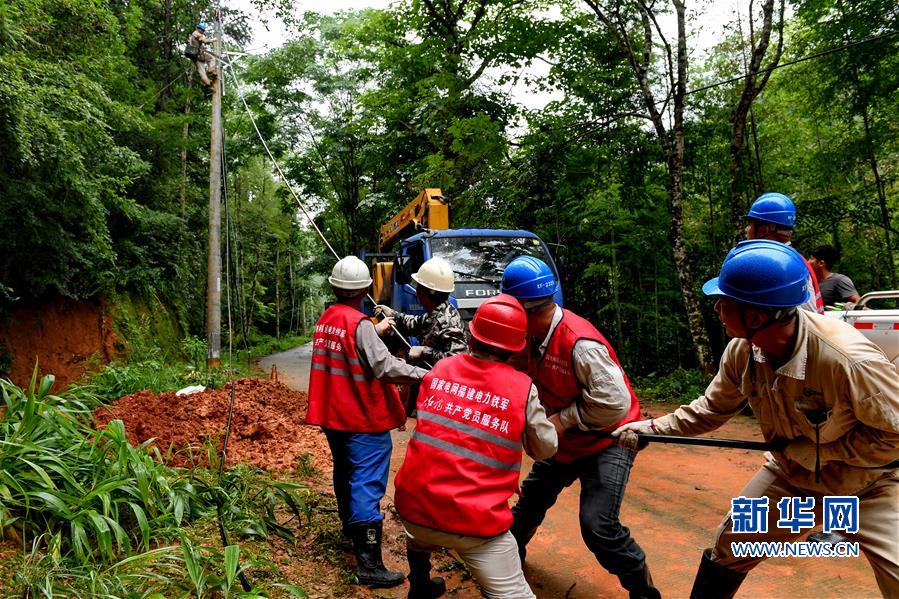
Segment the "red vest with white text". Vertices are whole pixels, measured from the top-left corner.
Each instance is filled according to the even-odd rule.
[[[824,308],[823,297],[820,291],[819,285],[816,274],[811,266],[805,258],[803,258],[808,271],[810,279],[812,283],[815,303],[818,314],[824,314]]]
[[[613,349],[603,336],[586,320],[563,308],[563,317],[553,332],[545,354],[538,360],[531,358],[529,365],[529,372],[534,380],[548,415],[557,413],[575,402],[581,395],[581,388],[573,369],[573,350],[577,341],[584,339],[593,340],[605,346],[613,362],[620,368],[631,399],[630,410],[621,421],[607,429],[611,431],[624,424],[638,420],[640,416],[639,403]],[[566,464],[577,458],[595,453],[611,445],[612,439],[601,439],[598,435],[570,427],[559,439],[559,449],[554,459]]]
[[[306,422],[329,429],[353,432],[384,432],[402,425],[405,421],[405,411],[394,385],[369,378],[360,363],[356,348],[355,332],[360,322],[367,317],[361,312],[349,306],[337,303],[328,308],[322,315],[315,327],[309,390],[309,404]]]
[[[526,406],[532,382],[526,375],[503,363],[483,360],[467,354],[459,354],[439,361],[422,381],[417,402],[417,422],[402,466],[396,476],[394,503],[399,514],[406,520],[441,531],[468,536],[491,537],[504,533],[511,527],[513,517],[507,501],[518,489],[523,436],[526,425]]]

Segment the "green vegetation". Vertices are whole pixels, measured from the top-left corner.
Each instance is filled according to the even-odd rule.
[[[637,376],[696,368],[700,333],[719,352],[725,340],[707,301],[685,299],[719,267],[750,201],[763,191],[779,190],[795,197],[800,217],[794,243],[801,251],[829,242],[843,249],[842,269],[862,291],[895,287],[899,151],[899,41],[895,1],[796,1],[784,22],[775,9],[770,49],[761,66],[770,65],[780,29],[784,33],[781,63],[834,49],[820,57],[776,70],[750,102],[743,142],[734,147],[732,121],[746,85],[740,77],[762,34],[761,14],[722,29],[720,42],[705,55],[688,44],[687,91],[683,107],[683,161],[679,173],[682,215],[674,208],[665,132],[660,139],[620,37],[596,15],[615,2],[478,0],[441,4],[400,1],[387,9],[290,16],[290,40],[265,54],[242,59],[236,70],[263,135],[338,253],[375,249],[378,226],[424,186],[440,187],[450,200],[453,226],[526,228],[541,234],[561,261],[567,304],[605,330],[628,371]],[[0,5],[0,192],[3,199],[0,245],[0,307],[51,295],[124,298],[120,311],[125,321],[146,325],[167,349],[183,335],[203,335],[209,105],[177,49],[208,8],[193,1],[98,3],[85,0],[26,0]],[[255,337],[305,335],[323,305],[322,277],[333,261],[301,221],[283,180],[275,177],[235,93],[225,98],[228,201],[223,237],[231,242],[222,287],[229,293],[236,348],[247,349]],[[670,84],[664,43],[642,37],[644,3],[627,1],[617,13],[636,53],[648,56],[648,77],[657,95]],[[226,44],[236,49],[247,42],[248,15],[224,11]],[[701,15],[702,7],[687,6],[688,35]],[[670,103],[664,103],[662,124],[674,119]],[[178,322],[165,318],[157,306],[169,306]],[[282,9],[285,5],[265,0],[259,6]]]
[[[232,376],[238,378],[252,374],[251,366],[238,362],[236,354],[232,373],[225,367],[209,369],[205,366],[206,349],[205,342],[199,338],[189,337],[182,339],[178,353],[167,352],[150,341],[146,343],[135,340],[146,340],[140,334],[132,337],[131,350],[126,359],[114,362],[86,375],[86,381],[96,395],[110,400],[145,389],[157,392],[175,390],[194,385],[217,388],[228,382]]]
[[[651,373],[644,377],[637,378],[632,382],[634,390],[641,402],[665,402],[683,404],[687,404],[703,394],[709,382],[709,378],[698,371],[679,369],[665,375],[658,375]]]
[[[82,590],[85,596],[111,595],[148,597],[162,589],[177,588],[201,598],[213,591],[233,593],[239,547],[235,545],[222,550],[197,545],[190,531],[213,521],[219,505],[225,528],[237,539],[293,538],[295,528],[310,520],[311,514],[305,503],[308,493],[303,485],[276,479],[246,466],[227,470],[221,480],[212,470],[183,470],[162,466],[158,450],[147,445],[133,447],[128,444],[121,421],[114,421],[98,432],[91,425],[90,411],[100,403],[97,397],[80,388],[59,396],[49,394],[53,379],[48,376],[39,381],[35,377],[27,390],[0,379],[3,407],[0,423],[0,531],[30,548],[22,557],[14,581],[25,596]]]

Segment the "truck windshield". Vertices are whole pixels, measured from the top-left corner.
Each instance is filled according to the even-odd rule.
[[[497,283],[501,282],[503,270],[515,258],[522,255],[528,255],[541,259],[552,267],[552,262],[548,256],[545,247],[539,239],[522,237],[499,237],[470,236],[466,237],[435,237],[430,240],[431,255],[446,259],[457,273],[457,281],[462,280],[476,281],[485,280]]]

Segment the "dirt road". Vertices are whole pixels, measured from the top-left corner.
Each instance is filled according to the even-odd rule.
[[[622,520],[645,550],[654,579],[666,598],[682,599],[688,597],[702,549],[713,541],[713,532],[730,507],[730,502],[763,461],[760,453],[752,451],[653,445],[640,453],[631,476],[622,509]],[[530,546],[525,572],[538,598],[594,599],[627,597],[617,580],[600,567],[581,541],[577,517],[579,488],[577,483],[563,492]],[[869,564],[861,558],[798,558],[769,560],[751,573],[737,597],[757,599],[869,599],[879,597]],[[312,352],[308,346],[267,357],[261,363],[267,369],[276,363],[282,381],[290,385],[308,382],[308,359]],[[715,436],[758,440],[762,439],[752,417],[737,417]],[[391,468],[391,482],[385,508],[393,501],[392,479],[402,461],[414,421],[409,421],[409,431],[394,431],[395,448]],[[454,597],[464,599],[481,597],[476,587],[453,572],[450,584]],[[391,567],[405,571],[409,569],[396,548],[386,558]],[[643,408],[655,416],[666,413],[674,407],[655,404]],[[387,518],[387,534],[400,536],[402,531],[396,520]],[[405,586],[390,592],[379,591],[375,596],[405,597]],[[523,475],[529,470],[531,461],[526,462]]]

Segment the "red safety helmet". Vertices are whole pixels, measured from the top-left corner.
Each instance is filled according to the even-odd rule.
[[[505,350],[516,352],[521,350],[526,346],[527,318],[525,311],[515,298],[507,294],[499,294],[482,303],[476,311],[469,327],[472,337],[485,344]]]

